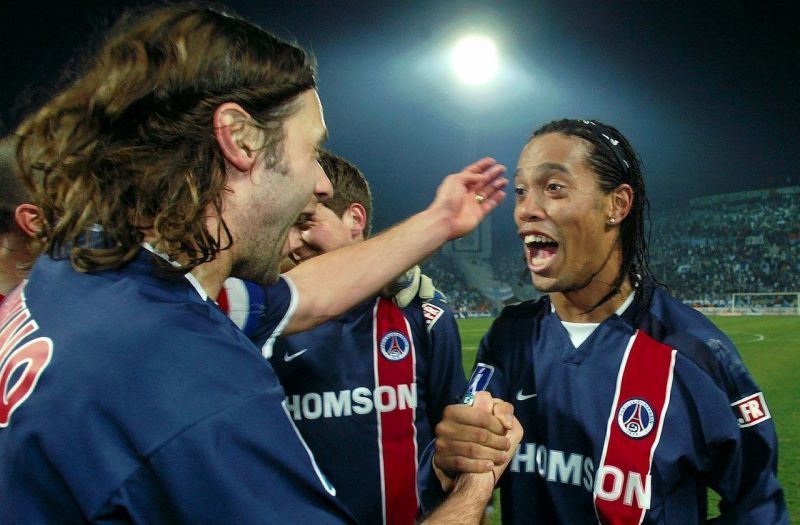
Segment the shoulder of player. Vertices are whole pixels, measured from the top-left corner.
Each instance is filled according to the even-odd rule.
[[[724,358],[725,353],[739,354],[733,342],[704,315],[695,309],[677,300],[664,290],[659,288],[654,295],[647,312],[640,322],[640,326],[654,338],[672,346],[691,357],[695,353],[710,352],[720,358]]]
[[[543,297],[538,299],[525,301],[508,305],[504,307],[494,324],[499,325],[509,324],[513,325],[522,319],[531,320],[541,317],[550,311],[550,303],[548,297]]]
[[[481,346],[487,352],[493,355],[495,359],[517,359],[528,353],[530,341],[530,335],[539,328],[540,322],[550,310],[550,301],[544,297],[537,300],[526,301],[505,306],[498,317],[493,321],[488,331],[484,336],[481,342]]]
[[[454,326],[455,322],[455,316],[446,298],[439,292],[432,298],[423,300],[419,297],[415,297],[407,306],[401,309],[405,317],[412,323],[417,323],[425,326],[428,331],[443,329],[447,325]],[[447,322],[441,322],[444,320],[450,320]]]
[[[127,340],[122,334],[139,340],[138,334],[160,334],[154,342],[167,340],[174,334],[185,333],[181,329],[205,323],[212,323],[211,303],[205,302],[187,280],[181,276],[158,278],[141,271],[131,271],[128,267],[122,270],[93,273],[78,273],[71,269],[65,261],[50,261],[45,272],[35,271],[24,290],[28,302],[43,328],[60,332],[64,323],[76,323],[72,331],[79,330],[83,333],[107,334],[123,341]],[[59,293],[56,301],[53,297],[54,288]],[[219,312],[218,323],[224,316]]]
[[[713,379],[716,384],[728,392],[729,396],[734,397],[759,391],[744,364],[734,343],[703,314],[673,298],[665,291],[661,290],[656,293],[650,308],[639,324],[647,333],[661,342],[677,350],[677,361],[686,361],[697,367]]]
[[[145,282],[127,289],[116,289],[112,297],[106,297],[108,304],[96,304],[92,306],[95,311],[109,309],[109,315],[99,313],[99,330],[107,333],[107,337],[116,339],[120,347],[143,345],[147,347],[147,354],[154,357],[157,352],[166,354],[171,362],[198,362],[208,358],[218,362],[225,359],[235,363],[243,361],[262,361],[261,355],[255,347],[218,306],[200,296],[196,290],[177,279],[174,283]],[[104,329],[102,318],[125,318],[125,323],[112,322]]]
[[[308,456],[296,436],[296,432],[282,406],[283,390],[276,384],[274,388],[262,391],[250,396],[226,399],[219,404],[205,392],[195,392],[199,397],[198,406],[205,405],[200,400],[209,402],[210,407],[187,414],[180,413],[177,421],[170,421],[158,430],[172,430],[172,433],[162,432],[147,436],[149,440],[140,455],[148,461],[128,465],[133,470],[114,491],[130,490],[131,485],[156,483],[155,478],[164,473],[179,472],[190,472],[194,482],[178,483],[172,490],[178,504],[192,502],[192,492],[198,485],[197,480],[221,482],[219,490],[228,492],[241,491],[238,480],[218,475],[228,464],[212,460],[223,448],[226,458],[232,458],[245,471],[263,468],[257,456],[269,451],[283,464],[285,469],[296,474],[289,479],[284,479],[274,487],[276,491],[314,491],[324,495],[321,484],[307,463]],[[261,498],[243,497],[239,503],[238,513],[256,512],[265,517],[275,507]],[[221,446],[217,437],[222,434],[227,438]],[[241,446],[244,442],[251,446]]]

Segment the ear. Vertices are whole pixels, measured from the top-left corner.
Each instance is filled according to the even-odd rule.
[[[351,238],[363,237],[364,228],[366,227],[367,219],[366,211],[363,205],[359,203],[351,203],[345,213],[349,213],[351,219],[350,228]]]
[[[239,104],[227,102],[218,106],[213,115],[213,125],[216,141],[225,159],[241,172],[249,172],[255,163],[258,134],[250,123],[251,117]]]
[[[633,190],[629,184],[621,184],[609,194],[609,201],[608,220],[610,225],[616,224],[620,224],[629,213],[632,206],[634,195]]]
[[[15,210],[14,218],[17,225],[28,237],[33,237],[41,231],[43,226],[43,218],[40,210],[36,205],[25,203],[18,206]]]

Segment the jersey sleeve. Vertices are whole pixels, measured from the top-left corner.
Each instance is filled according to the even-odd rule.
[[[168,523],[311,523],[330,524],[353,523],[350,513],[335,499],[335,490],[319,471],[311,453],[304,444],[290,421],[282,404],[275,400],[281,393],[273,392],[254,396],[228,409],[217,413],[186,429],[156,451],[132,474],[112,497],[97,520],[103,522]]]
[[[220,308],[240,330],[250,337],[258,327],[261,315],[264,310],[265,298],[265,291],[263,287],[252,282],[236,278],[229,277],[224,282],[216,301]]]
[[[274,343],[290,321],[297,307],[297,291],[289,276],[282,275],[276,283],[267,287],[263,287],[254,283],[235,278],[226,279],[217,302],[222,310],[251,340],[260,349],[265,358],[271,357]]]
[[[441,419],[443,410],[447,405],[457,402],[464,391],[466,384],[462,361],[461,342],[457,324],[453,313],[445,303],[436,301],[422,303],[423,314],[426,322],[428,346],[429,370],[427,397],[426,401],[428,419],[432,429]]]
[[[777,478],[778,441],[774,424],[763,394],[743,365],[745,377],[741,376],[734,381],[726,381],[728,397],[733,417],[736,421],[740,435],[737,449],[732,451],[730,462],[742,465],[734,475],[739,484],[732,484],[730,478],[723,475],[711,481],[711,485],[723,496],[720,506],[721,517],[714,523],[764,523],[789,524],[788,513],[783,492]],[[744,392],[737,388],[731,388],[734,383],[749,383],[749,388]]]
[[[711,444],[713,448],[713,468],[708,481],[709,486],[721,495],[720,516],[710,522],[719,524],[736,523],[761,523],[788,524],[788,513],[783,492],[777,478],[777,465],[778,443],[774,424],[763,394],[744,364],[734,344],[722,333],[710,334],[704,332],[693,342],[688,342],[684,336],[671,343],[676,347],[683,346],[689,348],[688,354],[701,366],[723,392],[729,406],[724,408],[725,425],[734,429],[732,439]]]

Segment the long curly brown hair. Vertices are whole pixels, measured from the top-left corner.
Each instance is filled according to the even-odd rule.
[[[296,96],[316,86],[313,61],[303,49],[280,39],[239,18],[209,8],[192,5],[179,5],[124,17],[114,27],[83,73],[19,127],[18,161],[24,178],[44,211],[44,250],[52,257],[68,257],[78,271],[98,271],[122,266],[136,255],[147,231],[154,233],[156,245],[172,258],[186,262],[175,271],[185,271],[214,258],[231,244],[231,236],[223,220],[215,232],[207,231],[206,220],[208,213],[220,215],[226,181],[224,159],[216,143],[212,120],[215,109],[225,102],[236,102],[249,112],[266,139],[261,151],[269,168],[280,163],[284,120],[297,109]],[[92,231],[102,231],[100,244]]]

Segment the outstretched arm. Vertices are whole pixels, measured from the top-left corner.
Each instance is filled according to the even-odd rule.
[[[328,319],[341,314],[376,292],[398,275],[432,253],[447,241],[464,235],[474,229],[505,197],[504,188],[508,182],[502,175],[506,169],[490,158],[485,158],[446,178],[439,187],[432,203],[428,208],[389,230],[367,241],[333,251],[307,261],[287,273],[299,291],[298,308],[283,333],[292,333],[308,329]]]

